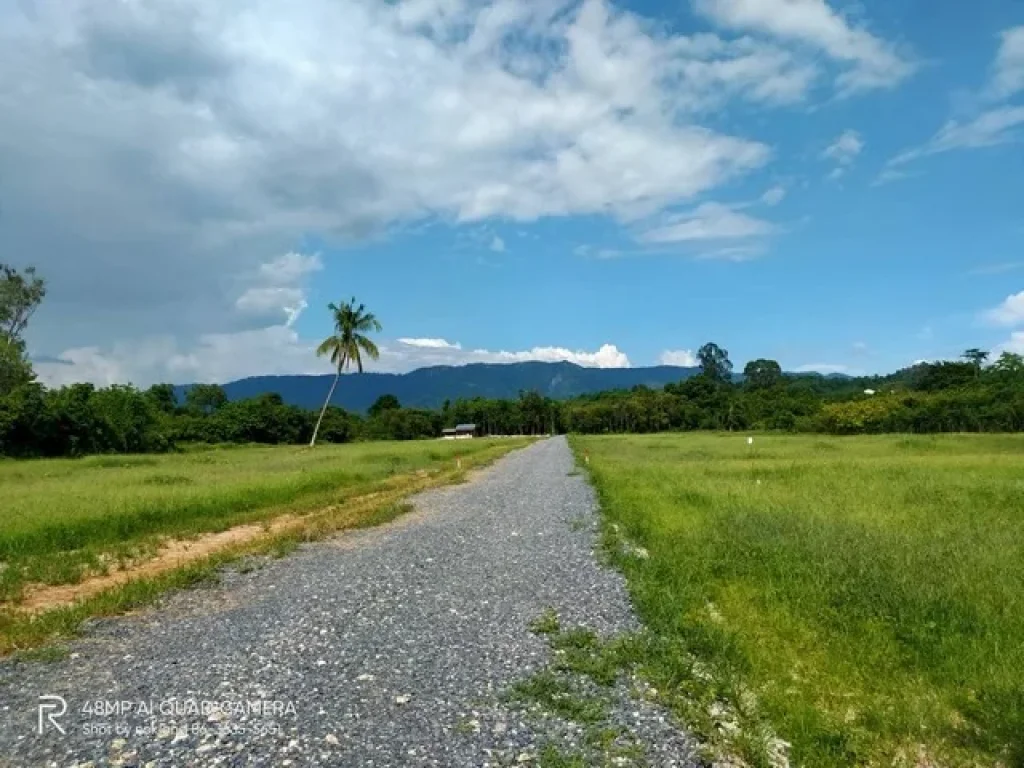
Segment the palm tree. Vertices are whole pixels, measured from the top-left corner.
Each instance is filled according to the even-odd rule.
[[[354,297],[348,302],[342,302],[340,307],[331,302],[328,307],[334,318],[334,333],[323,341],[316,350],[317,356],[329,355],[331,361],[336,367],[336,374],[312,435],[310,447],[314,447],[320,427],[337,385],[342,372],[354,363],[359,373],[363,372],[363,352],[372,360],[379,359],[379,351],[377,345],[364,334],[371,331],[381,331],[382,326],[372,313],[367,312],[363,304],[357,305]]]

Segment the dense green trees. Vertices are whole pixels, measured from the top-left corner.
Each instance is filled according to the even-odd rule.
[[[726,381],[730,379],[733,365],[728,356],[728,351],[720,347],[715,342],[707,342],[698,351],[697,356],[703,377],[718,381]]]
[[[983,366],[989,355],[981,350],[968,350],[964,360],[923,363],[885,377],[833,378],[816,375],[784,375],[773,360],[754,360],[745,367],[742,383],[719,377],[717,347],[709,346],[710,375],[705,374],[668,386],[660,393],[638,390],[583,397],[561,404],[561,422],[567,430],[583,432],[636,432],[702,429],[763,429],[830,432],[840,434],[895,432],[990,431],[1024,431],[1024,357],[1006,351],[992,365]]]
[[[188,389],[185,396],[186,406],[190,411],[208,415],[218,410],[228,403],[227,395],[221,386],[214,384],[196,384]],[[170,385],[156,385],[164,388]]]
[[[397,397],[391,394],[384,394],[378,398],[368,409],[368,414],[371,418],[380,416],[388,411],[401,409],[401,405]]]
[[[820,431],[839,434],[958,431],[1024,431],[1024,358],[1007,352],[977,373],[972,362],[946,361],[918,365],[889,376],[856,379],[782,375],[772,360],[749,363],[742,381],[700,375],[657,389],[639,386],[629,391],[610,391],[559,402],[532,392],[522,392],[516,400],[470,399],[447,402],[441,410],[404,408],[393,395],[381,396],[365,418],[331,406],[324,411],[318,439],[334,442],[381,439],[405,440],[438,436],[443,427],[472,421],[482,434],[510,434],[648,432],[702,429]],[[50,391],[35,383],[18,387],[0,399],[0,454],[15,456],[73,456],[91,453],[163,451],[192,442],[298,444],[311,440],[318,413],[284,404],[276,393],[228,403],[220,386],[193,386],[178,404],[173,387],[161,383],[142,392],[126,385],[100,389],[82,383]]]
[[[15,456],[75,456],[93,453],[156,452],[170,448],[170,437],[160,420],[159,412],[144,394],[129,386],[114,386],[98,390],[92,384],[75,384],[55,390],[47,390],[35,384],[19,388],[0,400],[0,454]]]
[[[741,382],[702,374],[658,389],[645,387],[587,395],[564,402],[523,391],[515,401],[477,398],[447,402],[441,410],[404,408],[392,394],[380,397],[365,418],[330,406],[323,412],[319,439],[331,442],[384,439],[400,440],[437,437],[443,427],[472,422],[483,435],[511,434],[649,432],[698,429],[818,431],[840,434],[959,431],[1024,431],[1024,357],[1006,352],[978,372],[971,361],[924,363],[885,377],[854,378],[783,375],[775,362],[759,359],[747,365]],[[179,405],[171,385],[156,385],[143,392],[124,385],[101,389],[82,383],[51,391],[31,383],[0,397],[0,454],[16,456],[73,456],[87,453],[161,451],[192,442],[221,443],[308,443],[316,425],[317,413],[284,404],[276,393],[228,403],[220,386],[193,386]]]
[[[45,283],[30,269],[20,272],[0,263],[0,456],[77,456],[92,453],[165,451],[192,442],[313,444],[317,438],[331,442],[377,439],[405,440],[438,436],[443,428],[472,422],[483,435],[513,434],[647,432],[702,429],[820,431],[841,434],[959,431],[1024,431],[1024,357],[1005,351],[989,365],[989,352],[975,348],[964,351],[960,360],[922,363],[890,375],[857,378],[783,374],[777,361],[759,358],[748,363],[735,381],[727,350],[710,341],[698,350],[701,374],[656,390],[644,386],[556,401],[534,392],[521,392],[515,401],[477,398],[445,402],[440,410],[404,408],[394,395],[381,395],[364,418],[329,405],[338,376],[320,413],[286,405],[277,393],[230,402],[219,384],[198,384],[188,388],[181,403],[172,384],[157,384],[142,392],[128,385],[100,388],[81,383],[50,390],[35,381],[22,338],[23,330],[45,294]],[[377,357],[377,348],[365,333],[381,329],[377,319],[354,301],[331,306],[336,332],[321,344],[317,354],[329,355],[339,373],[351,364],[362,371],[362,355]]]
[[[780,364],[774,360],[758,359],[747,363],[743,372],[745,384],[751,389],[768,389],[782,382],[783,374]]]

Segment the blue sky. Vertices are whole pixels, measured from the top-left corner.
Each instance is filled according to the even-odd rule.
[[[712,339],[728,349],[735,363],[770,356],[791,370],[884,372],[974,346],[1024,353],[1024,7],[1013,0],[849,3],[820,0],[683,0],[677,3],[411,0],[390,4],[304,0],[289,5],[143,0],[129,4],[25,3],[0,13],[0,260],[37,264],[52,288],[28,339],[46,381],[223,381],[249,374],[325,371],[310,350],[330,329],[325,303],[355,294],[383,322],[381,370],[406,370],[426,364],[566,358],[589,366],[688,363],[699,344]]]

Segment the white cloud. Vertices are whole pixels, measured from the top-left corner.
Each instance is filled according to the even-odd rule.
[[[1000,305],[983,313],[983,318],[993,324],[1003,326],[1017,326],[1024,325],[1024,291],[1008,296]]]
[[[761,39],[671,34],[661,26],[599,0],[530,2],[499,0],[487,5],[450,0],[297,0],[292,4],[155,0],[104,4],[83,0],[41,0],[31,4],[0,4],[0,163],[6,244],[12,252],[38,254],[37,265],[50,281],[50,295],[31,332],[34,351],[108,345],[130,333],[142,338],[160,334],[170,314],[178,318],[181,339],[195,339],[212,328],[231,328],[240,309],[269,305],[271,293],[225,297],[225,284],[308,238],[333,243],[361,238],[394,224],[433,217],[455,222],[587,214],[642,218],[694,199],[769,162],[771,151],[764,143],[706,127],[721,124],[717,113],[737,101],[766,106],[804,101],[820,72],[814,56]],[[269,266],[257,288],[296,287],[299,273],[315,268],[310,256]]]
[[[203,335],[193,347],[185,348],[170,336],[156,336],[133,342],[118,343],[109,348],[87,347],[64,350],[59,359],[35,362],[35,367],[40,379],[49,386],[57,386],[85,380],[100,385],[130,382],[142,387],[158,382],[190,383],[199,381],[223,383],[248,376],[329,373],[332,369],[328,361],[315,355],[316,343],[301,337],[288,325],[276,325],[255,330]],[[379,344],[380,361],[366,363],[366,371],[403,372],[426,366],[535,361],[555,362],[566,361],[587,367],[610,368],[630,367],[628,356],[613,344],[603,344],[596,351],[578,350],[554,346],[539,346],[519,351],[464,349],[460,343],[437,338],[403,338]]]
[[[612,344],[604,344],[593,351],[554,346],[536,346],[529,349],[512,351],[481,348],[465,349],[461,343],[438,339],[404,339],[397,339],[397,344],[382,344],[380,362],[374,364],[374,370],[402,372],[425,366],[445,365],[454,366],[476,363],[509,363],[535,361],[550,362],[571,362],[584,367],[611,368],[631,367],[628,356]]]
[[[1014,331],[1008,340],[993,350],[993,357],[997,357],[1004,352],[1024,355],[1024,331]]]
[[[1014,106],[1006,103],[992,105],[969,120],[950,119],[926,144],[905,151],[891,159],[876,184],[882,184],[903,177],[890,169],[929,156],[956,150],[986,148],[1017,141],[1020,137],[1019,127],[1024,124],[1024,106]],[[1001,35],[1001,44],[994,63],[993,76],[986,93],[988,100],[998,102],[1006,100],[1024,88],[1024,26],[1006,29]]]
[[[405,346],[429,349],[452,349],[459,350],[462,348],[460,343],[451,343],[444,339],[438,338],[400,338],[396,340]]]
[[[873,35],[863,27],[854,26],[822,0],[693,0],[697,11],[722,26],[761,33],[787,40],[794,40],[820,49],[835,61],[850,65],[838,78],[840,89],[849,92],[894,86],[911,75],[917,68],[916,64],[899,53],[894,45]]]
[[[830,145],[822,153],[823,158],[832,160],[842,166],[848,166],[852,164],[864,148],[864,141],[856,130],[846,130]]]
[[[300,282],[308,275],[314,272],[322,270],[323,266],[319,254],[304,254],[292,251],[268,262],[261,264],[258,271],[259,279],[268,284],[278,286],[288,285]]]
[[[566,361],[585,367],[608,368],[627,368],[631,366],[628,356],[613,344],[603,344],[598,350],[591,352],[560,347],[535,347],[529,350],[513,352],[502,351],[494,353],[483,350],[474,350],[472,354],[477,362],[520,362],[534,360],[548,362]]]
[[[670,366],[693,367],[698,365],[698,361],[694,351],[687,349],[679,350],[666,350],[662,352],[658,359],[660,364]]]
[[[776,231],[776,227],[771,223],[740,212],[728,206],[714,202],[707,202],[688,212],[665,217],[660,224],[641,233],[638,239],[647,243],[673,243],[693,241],[724,240],[739,240],[770,235]]]
[[[240,311],[263,316],[276,312],[282,311],[291,318],[295,318],[306,306],[304,291],[298,288],[280,287],[256,287],[247,289],[236,301],[235,305]]]
[[[600,0],[497,0],[486,5],[455,0],[296,0],[292,4],[163,0],[99,3],[88,0],[0,4],[0,194],[4,202],[4,245],[13,253],[33,255],[51,290],[28,339],[34,353],[77,349],[97,377],[151,370],[114,353],[121,348],[143,353],[175,317],[174,353],[197,362],[188,375],[203,380],[265,362],[251,349],[216,348],[222,357],[249,355],[249,360],[216,359],[209,352],[221,339],[248,332],[247,343],[263,338],[284,362],[292,325],[306,304],[304,281],[323,266],[319,257],[289,251],[301,242],[349,243],[398,225],[431,219],[452,223],[594,214],[632,223],[694,201],[769,162],[772,150],[759,140],[723,132],[723,112],[738,102],[760,108],[805,102],[824,77],[820,60],[810,50],[753,36],[685,35]],[[683,239],[765,232],[773,226],[735,211],[715,214],[704,208],[705,223],[678,221]],[[855,53],[832,56],[849,64],[840,84],[877,70],[889,47],[845,21]],[[805,39],[776,29],[775,37]],[[281,370],[276,357],[266,369]]]
[[[761,197],[761,201],[767,205],[774,207],[783,201],[787,194],[786,189],[780,186],[776,186],[767,190]]]
[[[504,252],[506,248],[505,242],[498,236],[494,236],[489,246],[492,251],[497,252]]]
[[[245,315],[272,320],[278,320],[283,312],[286,319],[285,325],[290,327],[307,307],[305,285],[309,275],[322,269],[323,265],[318,254],[303,254],[296,252],[290,252],[260,265],[254,276],[248,279],[251,284],[235,301],[235,308]]]
[[[998,99],[1005,99],[1024,89],[1024,25],[1005,30],[1001,34],[1001,43],[996,59],[992,81],[989,90],[992,97]]]
[[[65,350],[60,356],[62,362],[35,363],[39,379],[50,387],[83,381],[103,386],[117,383],[131,383],[143,387],[159,382],[190,383],[199,381],[220,383],[255,375],[330,373],[330,362],[315,356],[315,343],[301,339],[293,329],[284,324],[254,330],[203,335],[188,349],[183,348],[177,340],[168,336],[155,336],[132,342],[120,342],[107,349],[88,347]]]
[[[1024,107],[1014,107],[1006,106],[992,109],[965,123],[954,120],[950,121],[925,145],[904,152],[889,161],[889,167],[898,166],[928,156],[961,149],[971,149],[989,147],[1014,141],[1018,135],[1013,130],[1024,124]]]

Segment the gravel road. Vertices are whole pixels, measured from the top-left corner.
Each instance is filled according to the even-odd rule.
[[[599,565],[595,557],[595,502],[591,489],[574,470],[565,438],[552,438],[507,456],[466,484],[430,491],[413,498],[416,510],[392,524],[305,546],[284,559],[260,561],[258,568],[226,570],[217,585],[176,593],[140,615],[94,622],[61,661],[0,661],[0,765],[197,766],[220,765],[465,766],[538,764],[545,749],[580,755],[586,764],[694,766],[693,743],[653,704],[634,693],[635,681],[623,681],[609,693],[608,721],[633,748],[614,753],[584,752],[589,728],[508,699],[509,688],[547,666],[552,656],[545,640],[531,633],[529,624],[551,606],[566,626],[582,624],[607,637],[636,628],[621,576]],[[67,708],[51,699],[53,722],[44,713],[41,734],[39,704],[42,695],[62,696]]]

